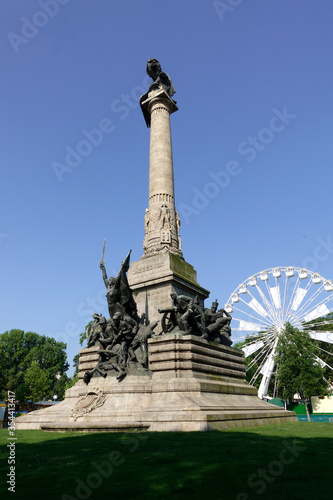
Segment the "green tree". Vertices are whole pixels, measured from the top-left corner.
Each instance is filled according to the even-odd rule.
[[[41,369],[37,361],[32,361],[31,365],[25,374],[24,381],[27,389],[27,398],[31,399],[35,401],[41,400],[46,398],[50,391],[50,386],[51,382],[48,378],[46,372]]]
[[[29,398],[29,385],[31,379],[27,382],[26,377],[29,369],[33,366],[35,367],[33,371],[29,372],[31,377],[33,372],[36,372],[36,363],[45,375],[48,382],[47,391],[44,384],[44,376],[40,380],[46,393],[42,395],[48,398],[52,398],[54,394],[54,388],[57,382],[57,376],[62,376],[68,369],[66,350],[66,344],[49,337],[32,332],[25,332],[16,328],[0,335],[0,387],[2,398],[5,398],[8,390],[14,391],[18,400],[22,402]]]
[[[324,379],[324,371],[316,359],[319,353],[318,346],[314,343],[309,334],[305,331],[301,331],[294,327],[290,323],[286,323],[285,327],[279,337],[276,352],[275,361],[277,365],[277,383],[282,393],[283,399],[291,399],[297,392],[305,402],[308,421],[310,421],[309,406],[310,396],[327,394],[327,384]]]
[[[73,377],[68,378],[68,379],[65,386],[65,390],[69,389],[73,386],[75,385],[78,380],[78,374],[79,358],[79,354],[78,354],[74,356],[73,361],[73,366],[75,369]],[[79,341],[81,346],[87,341],[87,331],[89,326],[92,325],[93,321],[91,319],[85,327],[84,331],[80,333],[79,337]]]
[[[56,400],[63,400],[65,396],[65,392],[67,388],[67,384],[70,379],[67,375],[68,374],[64,373],[58,378],[57,376],[57,380],[53,388],[53,392]]]
[[[75,385],[78,380],[79,355],[80,354],[78,354],[74,356],[73,361],[73,366],[75,369],[73,377],[68,378],[68,379],[65,386],[65,390],[69,389]],[[88,322],[88,323],[85,327],[84,331],[80,333],[79,338],[80,345],[83,346],[83,344],[87,342],[87,331],[89,327],[89,326],[93,324],[93,320],[92,320]]]
[[[69,378],[68,379],[65,386],[65,391],[75,385],[78,380],[78,376],[79,358],[79,354],[78,354],[74,356],[73,361],[73,366],[75,369],[73,377]]]
[[[76,354],[73,359],[73,367],[75,368],[74,375],[78,374],[79,362],[80,355],[78,354]]]
[[[89,327],[89,326],[93,324],[93,320],[90,320],[87,325],[86,324],[85,329],[79,336],[79,341],[81,346],[83,346],[83,343],[87,341],[87,331]]]

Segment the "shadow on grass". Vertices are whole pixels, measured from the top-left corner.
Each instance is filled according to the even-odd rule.
[[[56,434],[39,431],[16,431],[16,488],[15,499],[103,499],[198,499],[246,500],[259,498],[264,499],[327,499],[331,497],[332,487],[333,426],[329,424],[315,424],[297,423],[206,433],[139,433],[135,434],[109,433],[82,434],[76,433]],[[8,488],[3,480],[8,472],[8,449],[2,445],[0,459],[1,493]],[[4,430],[0,432],[0,442],[6,444],[8,435]]]

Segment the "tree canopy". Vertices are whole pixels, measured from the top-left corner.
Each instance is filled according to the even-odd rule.
[[[31,399],[35,400],[42,398],[51,399],[55,395],[60,399],[62,399],[64,391],[66,375],[65,374],[69,367],[67,361],[66,344],[49,337],[32,332],[27,332],[17,329],[13,329],[0,335],[0,397],[5,398],[8,390],[15,392],[16,398],[21,402]]]
[[[84,342],[87,342],[87,331],[89,327],[93,324],[93,320],[92,320],[88,322],[88,323],[85,327],[84,331],[80,333],[79,338],[80,345],[83,346]]]
[[[80,354],[76,354],[73,359],[73,366],[75,369],[73,376],[73,377],[67,379],[65,386],[65,390],[69,389],[75,385],[78,380],[79,355]],[[92,319],[85,327],[84,331],[80,333],[79,338],[80,345],[83,346],[84,343],[87,343],[87,331],[90,325],[92,325],[93,321]]]
[[[310,396],[327,394],[327,383],[324,379],[324,371],[318,360],[319,350],[317,345],[306,331],[300,331],[288,322],[279,338],[276,351],[275,361],[277,365],[277,383],[282,393],[283,399],[291,399],[297,392],[306,401]]]

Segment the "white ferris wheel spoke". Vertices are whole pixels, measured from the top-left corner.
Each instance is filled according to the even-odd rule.
[[[250,382],[251,385],[255,382],[262,373],[263,368],[265,365],[269,357],[272,350],[273,349],[266,351],[265,355],[263,359],[257,369]]]
[[[267,298],[263,292],[258,284],[257,283],[256,288],[266,308],[266,311],[268,315],[274,323],[274,315],[271,307]]]
[[[279,321],[279,311],[281,308],[281,300],[278,287],[274,287],[274,288],[269,286],[267,281],[264,283],[266,284],[266,288],[273,306],[273,316],[275,317],[275,321]]]
[[[270,344],[266,346],[265,347],[265,348],[260,351],[250,362],[247,368],[248,371],[254,365],[259,362],[260,359],[263,358],[259,367],[259,373],[261,373],[261,369],[269,355],[272,350],[273,346],[274,345]]]
[[[299,287],[300,278],[298,276],[295,284],[290,298],[288,302],[286,311],[284,311],[283,320],[283,324],[286,322],[289,316],[290,312],[296,292],[297,287]]]
[[[298,311],[298,313],[297,317],[303,316],[304,317],[305,317],[307,312],[309,312],[308,309],[312,307],[312,304],[317,297],[323,290],[323,285],[322,285],[313,293]],[[312,287],[313,283],[311,283],[311,285],[309,289]]]
[[[285,313],[286,304],[289,287],[289,276],[285,275],[285,281],[284,294],[282,308],[282,312],[283,324],[286,322]]]
[[[276,306],[275,301],[273,298],[270,288],[268,285],[268,281],[265,281],[265,284],[269,299],[266,299],[273,318],[276,320],[277,314],[277,310]],[[266,298],[266,296],[264,297]]]
[[[246,302],[245,300],[240,297],[240,300],[249,307],[257,314],[262,318],[266,318],[268,316],[269,318],[269,316],[266,309],[259,303],[252,293],[248,290],[247,293],[252,299],[250,302]],[[272,317],[270,322],[267,320],[263,320],[266,321],[268,325],[269,323],[271,326],[272,322]],[[250,313],[249,316],[251,316]]]
[[[316,340],[333,344],[333,332],[325,331],[309,331],[309,336],[315,340]]]
[[[273,342],[275,337],[272,340],[272,337],[268,337],[258,341],[263,343],[263,347],[261,351],[251,360],[251,364],[253,361],[255,362],[261,357],[264,355],[267,350],[269,350]],[[250,346],[253,344],[249,344]],[[248,357],[250,355],[249,353]]]
[[[265,348],[270,345],[275,338],[277,336],[274,334],[268,334],[270,335],[263,336],[260,338],[258,338],[252,342],[248,342],[244,347],[245,348],[248,346],[252,346],[258,344],[258,343],[262,343],[262,346]]]
[[[266,327],[270,327],[272,326],[272,322],[270,322],[264,319],[260,319],[257,317],[253,316],[253,315],[242,310],[236,307],[234,307],[234,309],[256,320],[257,321],[261,321],[265,323],[265,329]],[[244,303],[248,306],[248,303],[247,303],[241,299]],[[260,317],[263,318],[263,316]],[[259,316],[259,313],[258,314]]]
[[[275,364],[275,360],[274,358],[276,350],[278,339],[276,339],[276,340],[262,371],[263,377],[260,384],[258,391],[258,395],[261,399],[267,395],[271,378],[274,371]]]
[[[277,295],[278,293],[280,305],[278,315],[279,319],[279,323],[282,324],[283,324],[283,313],[282,304],[280,287],[279,280],[276,276],[275,279],[275,288],[277,291]]]
[[[241,318],[237,318],[233,317],[234,320],[237,321],[243,325],[238,327],[241,330],[248,330],[249,332],[254,331],[258,331],[263,330],[272,326],[272,323],[265,322],[265,323],[260,319],[253,316],[254,315],[248,313],[247,316],[249,316],[256,321],[255,322],[255,323],[245,320]]]
[[[331,356],[333,356],[333,353],[330,352],[318,346],[320,350]]]
[[[296,295],[297,297],[297,292],[300,286],[300,280],[299,276],[298,276],[290,296],[287,294],[285,302],[285,306],[283,318],[283,324],[284,324],[291,319],[292,313],[291,311],[295,300]],[[290,278],[290,277],[286,275],[286,279],[288,282],[288,290],[289,292]]]
[[[264,349],[259,353],[257,355],[250,363],[248,367],[249,370],[255,363],[257,363],[260,358],[263,358],[260,363],[255,373],[252,378],[250,383],[252,384],[253,382],[252,383],[253,379],[255,381],[262,372],[264,366],[271,353],[273,350],[274,346],[274,342],[269,343],[269,345],[266,345]]]
[[[249,344],[248,344],[242,347],[242,349],[244,353],[244,357],[246,358],[251,355],[255,353],[259,348],[264,347],[264,343],[260,340]]]
[[[332,370],[333,370],[333,369],[328,363],[324,361],[320,358],[317,355],[316,358],[320,365],[324,368],[326,366]]]
[[[318,327],[326,325],[330,325],[333,326],[333,319],[331,320],[329,320],[319,321],[315,323],[311,323],[307,324],[304,325],[304,329],[309,329],[314,327]]]
[[[276,336],[276,333],[272,331],[272,332],[261,332],[259,337],[255,332],[253,335],[250,336],[248,335],[240,337],[246,342],[246,346],[254,344],[258,341],[261,341],[265,343],[266,346],[266,343],[272,338]],[[249,338],[250,337],[254,337],[252,342]]]
[[[307,322],[320,317],[326,316],[330,311],[326,305],[332,298],[332,294],[314,305],[311,309],[308,310],[306,316],[303,312],[302,319],[302,320]]]

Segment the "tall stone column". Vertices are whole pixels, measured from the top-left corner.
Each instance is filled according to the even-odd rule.
[[[178,214],[175,209],[174,182],[172,144],[170,122],[170,114],[178,110],[177,106],[164,90],[160,89],[149,93],[148,98],[142,104],[149,114],[151,119],[149,169],[149,207],[146,211],[145,226],[144,253],[148,255],[167,249],[174,254],[182,256],[179,232],[180,222]]]
[[[178,214],[175,208],[172,142],[170,124],[170,115],[179,109],[163,87],[149,92],[146,99],[140,105],[149,118],[150,128],[149,181],[149,203],[145,216],[144,255],[137,261],[132,263],[128,272],[128,281],[133,291],[139,314],[145,313],[149,323],[162,319],[157,309],[173,305],[169,294],[174,292],[192,297],[198,297],[199,303],[203,306],[205,298],[209,297],[209,292],[197,283],[197,274],[192,265],[185,261],[182,252],[179,232],[180,222]]]

